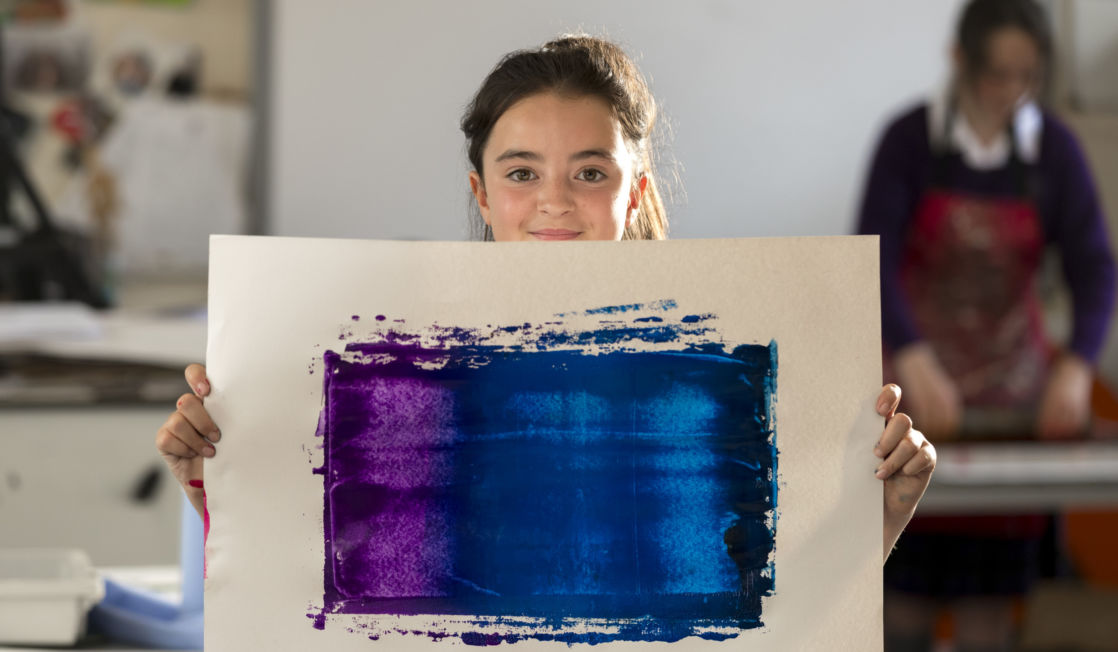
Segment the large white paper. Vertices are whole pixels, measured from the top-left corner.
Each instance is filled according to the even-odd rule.
[[[209,511],[206,650],[412,650],[504,641],[515,650],[560,650],[580,641],[629,649],[658,649],[666,641],[683,641],[689,649],[869,650],[881,648],[882,490],[872,449],[883,427],[873,408],[881,383],[877,243],[873,237],[565,243],[433,243],[215,236],[211,239],[208,369],[214,392],[206,403],[224,436],[205,472]],[[745,510],[768,508],[773,545],[764,568],[749,575],[760,586],[772,580],[753,621],[727,626],[724,591],[732,540]],[[738,374],[725,393],[704,384],[726,365],[748,365],[728,355],[741,345],[761,367],[772,351],[773,394],[744,432],[769,432],[774,458],[715,443],[708,435],[764,375]],[[726,468],[735,464],[746,474],[775,468],[775,485],[755,482],[757,504],[747,504]],[[686,368],[650,396],[639,393],[661,373],[614,371],[680,361]],[[575,374],[583,363],[607,370],[547,395],[552,375]],[[378,375],[403,360],[423,378],[386,381]],[[466,434],[464,423],[497,423],[516,418],[508,432]],[[620,459],[633,467],[631,496],[617,491]],[[631,406],[633,432],[615,433],[621,404]],[[390,347],[447,353],[419,360]],[[615,521],[632,517],[634,537],[629,543]],[[462,381],[433,380],[457,364]],[[574,356],[543,373],[538,362]],[[705,342],[710,358],[687,357]],[[427,510],[409,530],[414,506]],[[422,454],[402,443],[426,441]]]

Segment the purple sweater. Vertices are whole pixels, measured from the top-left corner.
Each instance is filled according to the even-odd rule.
[[[1063,272],[1071,291],[1073,303],[1073,331],[1068,348],[1094,364],[1104,342],[1115,297],[1115,266],[1096,189],[1086,161],[1074,136],[1067,127],[1045,111],[1038,159],[1033,170],[1037,182],[1036,199],[1047,243],[1058,247],[1062,255]],[[882,332],[887,347],[896,350],[921,338],[899,284],[899,273],[907,229],[924,189],[929,185],[933,171],[933,153],[929,142],[927,106],[923,104],[899,117],[887,128],[873,158],[859,216],[858,233],[881,235]],[[953,179],[958,191],[988,195],[1016,195],[1020,179],[1007,167],[989,171],[971,170],[957,155],[947,164],[946,178]]]

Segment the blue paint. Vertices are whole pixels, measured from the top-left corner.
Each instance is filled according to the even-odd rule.
[[[670,311],[677,308],[677,303],[673,300],[668,299],[664,300],[659,300],[647,303],[639,303],[605,306],[585,310],[580,313],[561,313],[556,316],[560,317],[568,317],[580,314],[587,316],[614,315],[625,313],[643,311]]]
[[[640,310],[644,308],[643,304],[636,303],[632,304],[609,306],[602,307],[586,310],[584,314],[589,315],[616,314]]]
[[[712,338],[713,326],[693,327],[711,315],[690,315],[673,324],[641,318],[586,331],[563,331],[562,324],[499,326],[486,333],[454,327],[433,327],[420,334],[393,331],[324,355],[325,534],[324,613],[491,616],[554,624],[529,634],[466,632],[460,638],[469,645],[487,645],[524,639],[593,643],[619,640],[670,641],[696,635],[718,641],[762,624],[762,598],[773,592],[777,456],[772,418],[776,371],[776,344],[738,346],[731,352]],[[614,632],[570,631],[582,619],[607,620]],[[503,334],[522,336],[516,344],[492,345],[491,338]]]

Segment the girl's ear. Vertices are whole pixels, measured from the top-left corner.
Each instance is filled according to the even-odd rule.
[[[630,200],[626,216],[626,220],[625,224],[626,228],[630,225],[634,212],[639,210],[642,198],[648,183],[648,178],[645,174],[641,174],[632,188],[630,194]]]
[[[489,205],[486,191],[480,175],[475,171],[471,171],[468,175],[471,191],[474,196],[481,214],[486,224],[491,226],[489,218]]]

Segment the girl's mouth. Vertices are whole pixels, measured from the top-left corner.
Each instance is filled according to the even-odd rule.
[[[530,231],[529,234],[536,239],[541,240],[569,240],[577,238],[582,232],[565,229],[540,229],[538,230]]]

